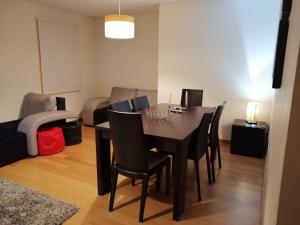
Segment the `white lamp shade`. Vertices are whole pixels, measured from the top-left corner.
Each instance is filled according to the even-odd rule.
[[[107,15],[109,16],[105,16],[105,37],[109,38],[118,39],[130,39],[134,38],[135,34],[134,17],[126,15]]]
[[[247,105],[247,120],[250,121],[256,121],[256,118],[258,114],[259,110],[259,103],[255,102],[249,102]]]

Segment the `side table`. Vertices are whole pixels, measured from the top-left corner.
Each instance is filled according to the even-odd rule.
[[[63,124],[62,128],[65,140],[65,145],[68,146],[78,144],[82,142],[82,138],[81,125],[79,122],[74,122],[75,121],[71,122],[67,122],[64,126]]]
[[[256,125],[246,123],[246,120],[236,119],[232,125],[231,146],[231,153],[236,154],[250,156],[259,158],[263,158],[266,154],[268,145],[268,141],[269,127],[265,122],[257,121]]]

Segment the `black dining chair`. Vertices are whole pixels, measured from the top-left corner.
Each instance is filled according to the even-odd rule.
[[[213,117],[213,113],[205,113],[196,131],[193,135],[191,139],[191,141],[188,147],[188,158],[194,161],[195,168],[196,172],[197,186],[198,201],[201,201],[200,179],[199,170],[199,160],[205,155],[206,155],[206,159],[208,178],[210,184],[211,182],[211,175],[210,162],[210,158],[208,148],[208,142],[207,144],[209,127],[212,117]]]
[[[181,106],[202,106],[203,96],[203,90],[191,89],[182,89],[181,100]]]
[[[144,96],[142,96],[131,99],[133,108],[133,112],[134,110],[135,112],[146,108],[150,107],[149,103],[148,98],[145,94]]]
[[[132,110],[130,104],[128,100],[123,101],[119,102],[118,102],[111,105],[112,109],[112,110],[120,112],[132,112]]]
[[[112,110],[120,112],[132,112],[132,110],[130,104],[128,100],[124,100],[124,101],[117,102],[111,105]],[[112,164],[116,163],[115,162],[115,158],[113,154],[112,156]],[[135,184],[135,180],[134,178],[130,179],[132,180],[132,186],[136,185]]]
[[[220,169],[222,167],[221,158],[220,146],[219,139],[219,122],[224,108],[226,103],[226,101],[224,101],[223,104],[218,106],[213,116],[211,123],[208,141],[208,144],[211,150],[211,158],[212,178],[214,183],[215,181],[215,171],[214,162],[216,158],[216,155],[218,155],[218,164]]]
[[[133,178],[142,179],[142,188],[140,209],[139,216],[139,222],[143,222],[143,218],[146,200],[148,184],[148,180],[150,176],[157,174],[157,189],[159,189],[160,180],[162,169],[166,167],[166,194],[169,194],[170,163],[170,159],[168,155],[162,153],[150,151],[146,149],[145,144],[142,120],[141,113],[126,113],[113,111],[109,110],[108,112],[109,122],[111,130],[111,136],[113,144],[113,150],[115,158],[115,164],[112,165],[111,192],[109,204],[109,211],[113,210],[114,201],[117,183],[118,174]]]
[[[208,149],[208,136],[209,126],[211,122],[213,116],[213,112],[209,113],[205,113],[198,127],[193,134],[191,138],[191,140],[188,146],[188,157],[189,159],[194,161],[195,168],[196,172],[197,188],[198,201],[201,201],[200,180],[199,169],[199,161],[205,154],[206,156],[206,162],[208,179],[209,183],[212,183],[211,166],[210,161],[211,163],[210,155]],[[159,151],[164,152],[173,156],[172,165],[172,169],[174,174],[174,162],[175,162],[173,153],[168,151],[164,151],[163,149],[159,149]]]

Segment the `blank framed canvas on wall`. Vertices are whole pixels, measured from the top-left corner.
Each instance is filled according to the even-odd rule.
[[[71,92],[80,91],[79,55],[78,27],[76,26],[39,18],[37,21],[38,36],[39,44],[40,58],[41,72],[42,90],[43,94],[54,94]]]

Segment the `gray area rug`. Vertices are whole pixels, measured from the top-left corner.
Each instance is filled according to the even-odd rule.
[[[56,199],[46,194],[24,187],[6,179],[0,178],[0,225],[59,225],[64,223],[68,219],[72,216],[78,211],[78,207],[75,206]]]

